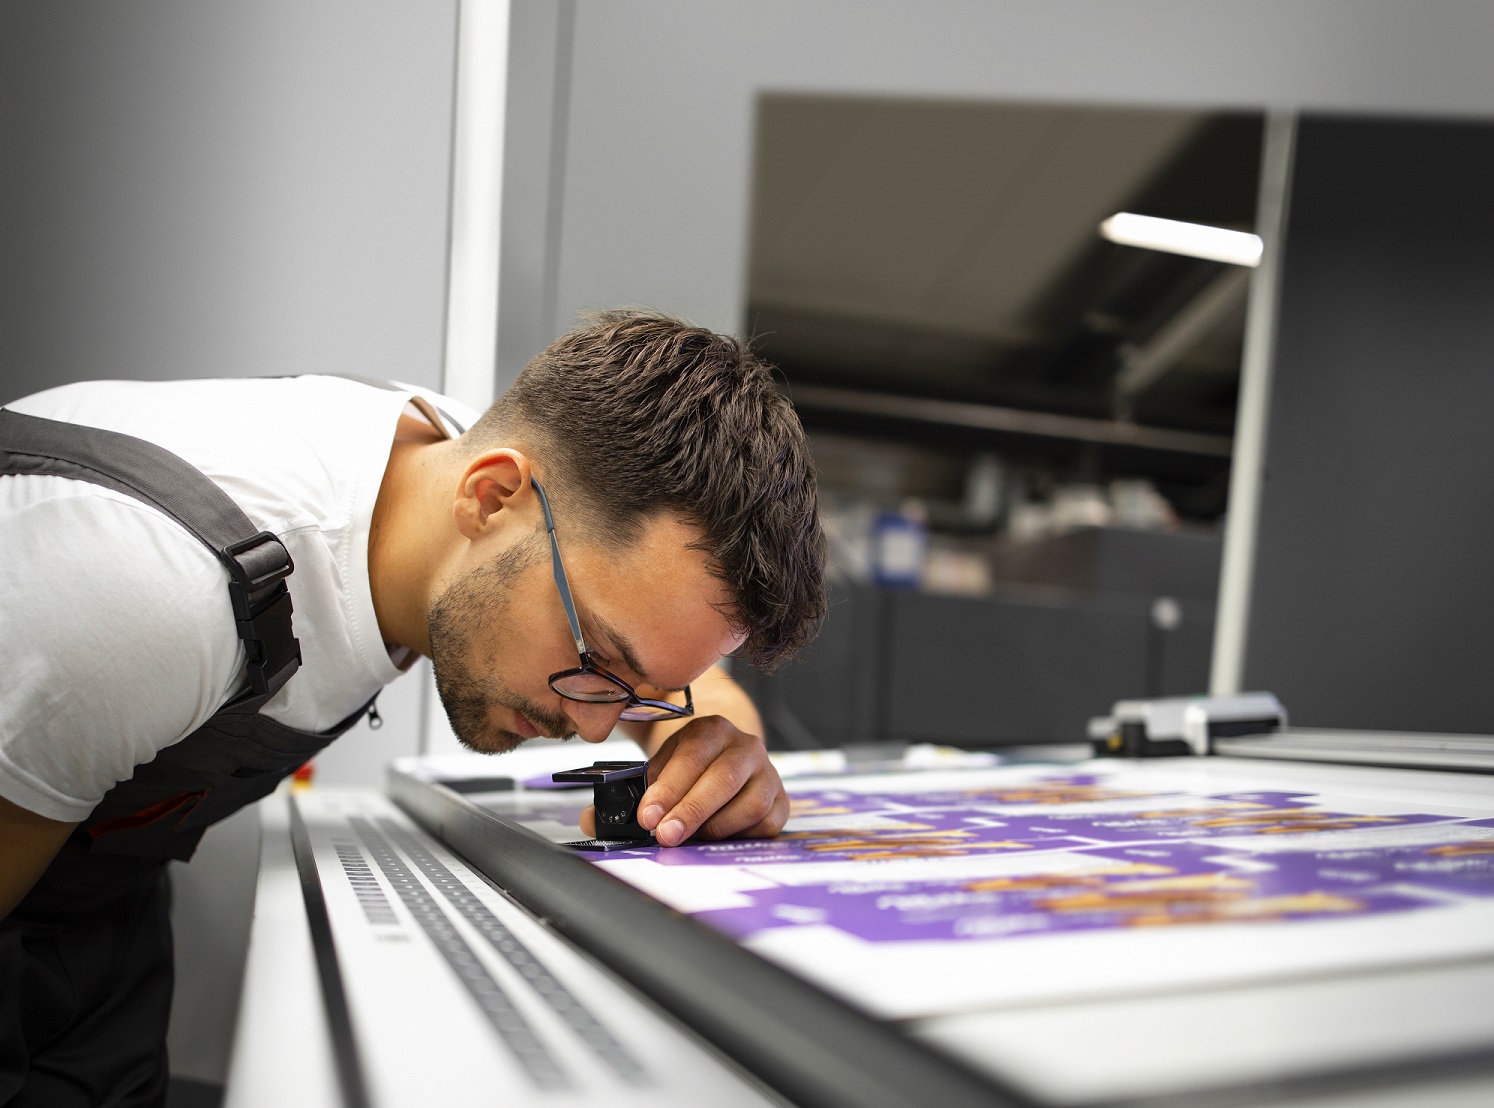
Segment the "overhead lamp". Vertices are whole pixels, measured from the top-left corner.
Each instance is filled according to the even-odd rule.
[[[1106,239],[1115,243],[1248,267],[1257,267],[1262,259],[1263,242],[1259,235],[1206,225],[1120,212],[1100,223],[1100,233]]]

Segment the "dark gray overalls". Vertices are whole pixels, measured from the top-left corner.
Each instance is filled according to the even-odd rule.
[[[68,839],[35,887],[0,925],[0,1106],[144,1106],[163,1102],[168,1078],[165,1041],[173,983],[167,860],[189,860],[206,828],[259,798],[356,722],[367,706],[324,733],[306,733],[285,726],[257,712],[298,669],[302,657],[291,627],[290,555],[276,536],[259,530],[225,492],[195,467],[161,447],[127,435],[0,410],[0,474],[48,474],[83,480],[118,490],[160,509],[213,551],[230,572],[229,597],[249,660],[249,686],[193,733],[162,751],[111,790]],[[88,695],[85,675],[77,675],[77,695]]]

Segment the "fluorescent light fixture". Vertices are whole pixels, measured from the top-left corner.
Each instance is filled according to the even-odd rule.
[[[1100,233],[1106,239],[1115,243],[1249,267],[1259,266],[1264,244],[1258,235],[1210,226],[1121,212],[1100,223]]]

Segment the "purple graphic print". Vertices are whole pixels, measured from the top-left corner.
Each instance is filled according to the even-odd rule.
[[[1487,839],[1430,846],[1271,854],[1222,852],[1204,843],[1172,843],[1085,851],[1085,870],[944,881],[838,882],[802,887],[777,887],[746,893],[753,906],[698,913],[697,918],[739,939],[772,927],[824,923],[870,941],[1009,937],[1106,928],[1307,919],[1402,911],[1447,903],[1450,897],[1494,897],[1494,843]]]
[[[1494,898],[1494,820],[1408,812],[1366,814],[1333,810],[1303,791],[1241,791],[1206,795],[1117,789],[1100,776],[1069,773],[1017,784],[912,792],[859,793],[832,787],[794,790],[791,828],[773,839],[691,843],[677,848],[641,847],[591,858],[603,867],[620,859],[645,859],[666,867],[751,867],[755,876],[772,881],[773,867],[832,862],[833,879],[741,891],[748,905],[693,913],[702,921],[738,939],[775,928],[825,924],[869,941],[988,939],[1103,929],[1336,918],[1411,910],[1465,900]],[[556,820],[572,824],[590,796],[553,794],[504,800],[502,814],[519,821]],[[907,861],[950,858],[992,860],[988,874],[947,878],[910,876]],[[1437,841],[1418,845],[1395,841],[1392,829],[1444,824]],[[1383,845],[1363,845],[1379,837],[1362,832],[1388,831]],[[1227,844],[1248,837],[1250,851]]]
[[[1273,838],[1312,832],[1365,829],[1444,821],[1446,817],[1422,814],[1358,815],[1322,810],[1295,792],[1255,792],[1193,797],[1182,794],[1150,794],[1110,789],[1092,777],[1075,776],[1020,786],[906,794],[864,794],[831,789],[794,794],[791,818],[800,822],[773,839],[691,844],[674,850],[645,849],[663,865],[758,865],[833,861],[876,862],[1102,846],[1109,844],[1247,836]]]

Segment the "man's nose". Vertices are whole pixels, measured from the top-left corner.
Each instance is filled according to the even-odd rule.
[[[567,712],[576,734],[588,743],[598,743],[604,741],[616,727],[626,705],[622,703],[594,703],[572,702],[567,705]]]

